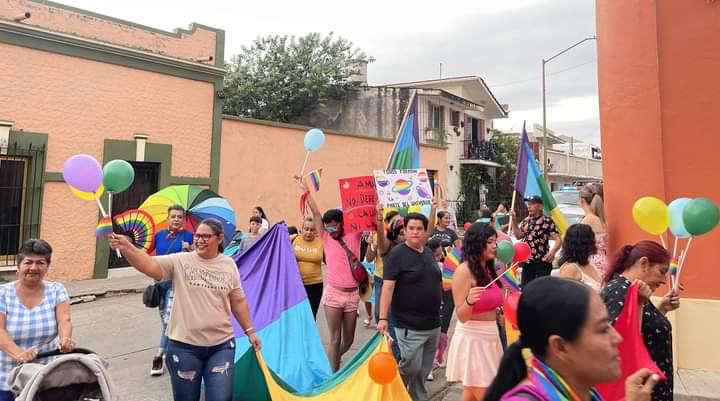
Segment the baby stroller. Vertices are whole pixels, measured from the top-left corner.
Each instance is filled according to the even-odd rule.
[[[8,378],[10,389],[16,396],[16,401],[117,401],[119,398],[107,370],[108,363],[90,350],[76,349],[71,353],[61,353],[57,350],[39,354],[37,359],[52,357],[46,364],[36,363],[23,364],[13,369]]]

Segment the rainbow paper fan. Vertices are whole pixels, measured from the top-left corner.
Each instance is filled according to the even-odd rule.
[[[442,271],[442,282],[443,290],[447,291],[451,289],[452,283],[452,279],[455,271],[460,264],[462,259],[461,249],[456,248],[452,248],[444,259]]]
[[[145,252],[149,252],[153,249],[155,229],[153,219],[150,214],[142,210],[136,209],[132,209],[126,211],[121,214],[115,216],[114,221],[116,225],[124,234],[128,236],[135,246],[139,249]]]

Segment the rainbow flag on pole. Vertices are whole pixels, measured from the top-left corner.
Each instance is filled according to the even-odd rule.
[[[418,103],[417,95],[413,92],[409,105],[398,133],[387,165],[387,169],[416,169],[420,168],[420,149]]]
[[[320,181],[322,173],[322,168],[320,168],[312,171],[305,175],[308,177],[311,184],[315,192],[318,192],[320,189]]]
[[[560,211],[558,206],[542,174],[531,148],[524,124],[522,134],[519,152],[517,172],[515,184],[515,189],[522,198],[527,198],[531,196],[539,196],[542,198],[545,211],[554,221],[561,235],[566,231],[568,225],[564,216]]]

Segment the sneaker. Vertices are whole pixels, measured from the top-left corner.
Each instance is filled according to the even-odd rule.
[[[152,363],[152,367],[150,371],[150,375],[153,376],[159,376],[163,374],[164,370],[163,361],[163,357],[161,356],[157,356],[153,359]]]
[[[426,379],[428,381],[432,381],[434,380],[434,376],[432,370],[428,375]]]

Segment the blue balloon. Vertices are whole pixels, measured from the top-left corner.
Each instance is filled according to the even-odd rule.
[[[686,205],[692,200],[689,198],[679,198],[672,201],[668,206],[670,217],[670,222],[669,227],[672,233],[678,238],[686,238],[690,236],[690,234],[686,229],[684,225],[683,218],[683,212]]]
[[[429,218],[430,216],[431,209],[431,205],[423,205],[421,209],[421,213],[427,217]]]
[[[304,146],[307,152],[315,152],[321,148],[324,143],[325,135],[322,130],[315,128],[308,130],[304,139]]]

